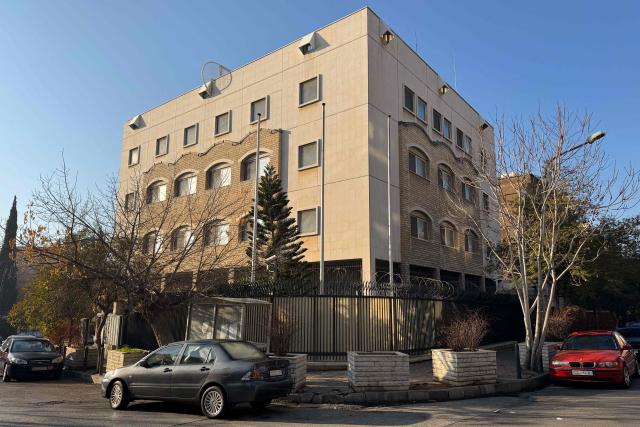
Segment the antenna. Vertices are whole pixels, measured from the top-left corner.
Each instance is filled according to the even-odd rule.
[[[457,76],[456,67],[456,63],[455,52],[453,55],[453,64],[454,82],[454,89],[457,90]]]
[[[230,70],[226,67],[214,61],[208,61],[203,64],[201,71],[201,76],[203,84],[199,91],[199,95],[204,99],[209,98],[218,94],[228,87],[231,83],[232,77]]]

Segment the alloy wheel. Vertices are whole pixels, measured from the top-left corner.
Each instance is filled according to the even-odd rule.
[[[625,387],[629,387],[631,382],[630,376],[629,373],[628,368],[625,366],[623,370],[624,379],[624,383]]]
[[[2,378],[3,383],[4,382],[8,382],[9,380],[8,371],[8,367],[7,363],[4,363]]]
[[[122,386],[120,383],[116,383],[112,386],[110,394],[110,403],[112,408],[116,408],[121,404],[123,396],[123,391]]]
[[[208,390],[205,395],[203,401],[203,408],[205,412],[208,417],[214,418],[220,415],[224,407],[224,398],[222,394],[219,390],[214,388],[215,389]]]

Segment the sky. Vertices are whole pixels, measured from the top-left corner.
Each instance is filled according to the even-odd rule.
[[[606,131],[606,150],[620,166],[637,163],[640,155],[637,132],[640,116],[640,1],[545,0],[527,1],[496,0],[418,1],[266,1],[146,1],[0,0],[0,218],[7,218],[13,195],[17,196],[20,216],[42,176],[49,174],[61,164],[63,152],[67,164],[77,175],[80,185],[90,190],[118,173],[123,121],[200,85],[201,64],[212,59],[233,69],[367,5],[408,42],[438,73],[461,93],[485,118],[525,117],[539,110],[552,112],[559,103],[578,113],[592,112],[595,126]]]

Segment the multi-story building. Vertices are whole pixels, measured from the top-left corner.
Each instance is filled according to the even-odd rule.
[[[473,215],[483,221],[494,219],[494,209],[478,182],[479,171],[495,174],[493,128],[408,45],[369,8],[364,8],[235,70],[220,79],[202,96],[200,86],[144,113],[125,123],[121,157],[120,180],[124,192],[131,177],[144,171],[157,176],[164,166],[171,163],[184,185],[169,182],[165,188],[189,187],[189,191],[206,192],[212,185],[228,187],[228,191],[247,196],[246,207],[250,206],[253,186],[258,112],[262,139],[261,162],[276,164],[297,219],[310,263],[320,261],[319,219],[321,194],[320,163],[324,161],[324,255],[327,267],[346,266],[367,282],[388,268],[387,164],[391,163],[391,233],[394,270],[406,277],[425,276],[484,288],[485,262],[483,243],[469,222],[452,215],[448,205],[451,195],[462,195]],[[228,239],[242,240],[245,236],[242,215],[224,219]],[[391,156],[387,159],[387,121],[390,116]],[[326,110],[325,140],[321,142],[323,105]],[[324,143],[324,159],[319,155]]]

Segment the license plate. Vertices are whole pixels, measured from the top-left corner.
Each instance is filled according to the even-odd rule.
[[[49,368],[45,366],[43,367],[32,367],[32,371],[45,371]]]
[[[281,370],[270,370],[270,376],[272,377],[281,376],[283,375],[283,371]]]
[[[583,370],[572,370],[572,375],[577,376],[593,376],[593,371]]]

